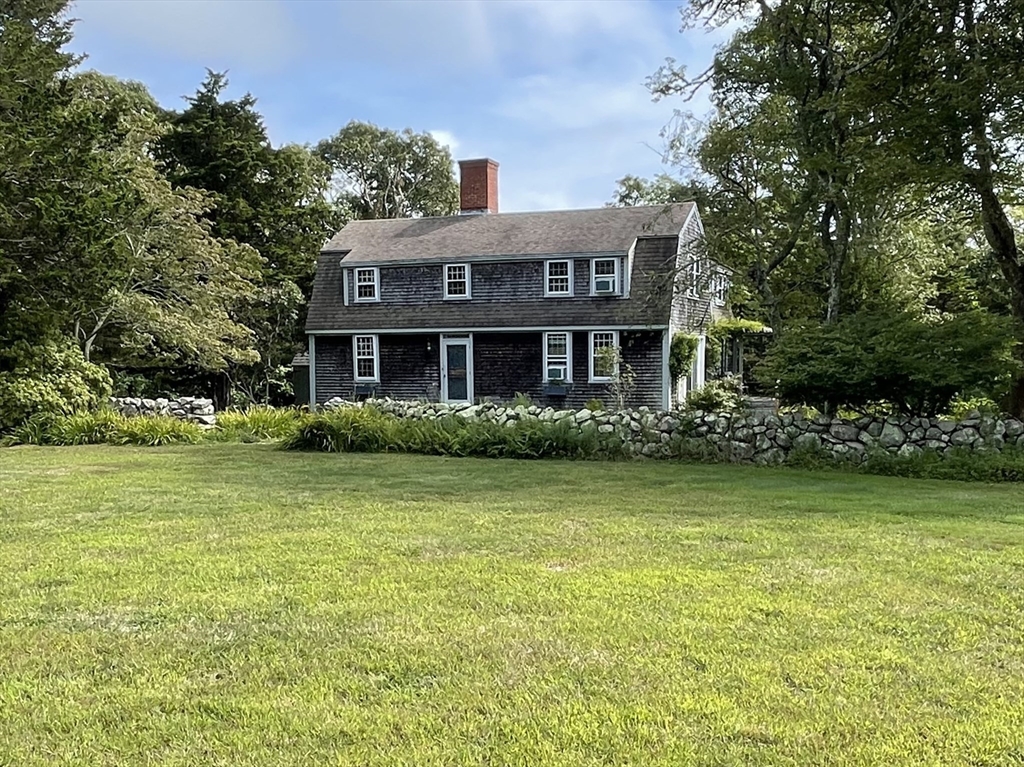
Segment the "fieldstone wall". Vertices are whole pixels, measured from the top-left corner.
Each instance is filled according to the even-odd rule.
[[[183,420],[191,421],[208,427],[217,423],[213,403],[210,399],[185,396],[171,399],[161,398],[111,397],[109,401],[112,408],[123,415],[129,416],[146,415],[168,415]]]
[[[945,452],[958,448],[981,451],[998,451],[1009,445],[1024,446],[1024,422],[1014,418],[999,418],[973,413],[963,421],[922,418],[863,418],[852,420],[822,418],[806,419],[799,415],[708,413],[701,411],[661,412],[643,408],[614,412],[582,410],[560,410],[522,405],[515,407],[493,403],[450,405],[374,398],[358,404],[337,398],[327,401],[325,408],[370,406],[402,418],[432,419],[453,415],[505,424],[530,419],[549,422],[568,422],[581,431],[588,429],[620,436],[629,453],[653,457],[672,455],[674,443],[691,439],[740,462],[779,463],[794,449],[823,449],[842,459],[861,463],[871,451],[883,450],[898,455],[910,455],[927,450]]]

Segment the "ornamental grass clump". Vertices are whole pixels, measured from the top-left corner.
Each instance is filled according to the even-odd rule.
[[[109,410],[102,409],[66,415],[37,414],[24,423],[9,432],[0,443],[4,446],[27,445],[62,446],[104,444],[119,445],[158,446],[174,444],[196,444],[204,438],[204,430],[197,424],[167,416],[125,416]]]
[[[283,439],[291,434],[303,416],[303,411],[296,408],[276,408],[258,404],[243,410],[231,409],[218,413],[216,427],[210,434],[211,438],[224,441],[248,443]]]
[[[623,453],[620,441],[597,433],[596,428],[587,428],[581,433],[571,424],[523,420],[501,424],[491,421],[476,421],[453,416],[431,420],[404,419],[369,408],[344,408],[307,417],[282,443],[283,449],[331,452],[394,452],[463,457],[518,458],[522,459],[614,457]]]

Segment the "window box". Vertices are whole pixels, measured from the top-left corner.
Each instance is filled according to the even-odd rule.
[[[378,385],[375,383],[357,383],[355,386],[355,395],[358,397],[373,397],[377,391]]]
[[[571,386],[568,382],[560,381],[550,381],[544,384],[543,390],[544,396],[563,397],[569,393]]]

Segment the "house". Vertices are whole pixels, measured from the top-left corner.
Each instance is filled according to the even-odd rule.
[[[521,392],[539,404],[577,408],[594,398],[607,402],[616,372],[629,366],[635,380],[627,404],[665,409],[706,378],[703,341],[689,376],[670,381],[669,356],[671,338],[679,330],[701,335],[709,322],[724,314],[729,273],[700,256],[703,228],[695,203],[641,207],[498,214],[498,163],[486,159],[461,161],[461,214],[397,220],[350,221],[321,251],[307,322],[310,403],[379,396],[452,402],[511,399]]]

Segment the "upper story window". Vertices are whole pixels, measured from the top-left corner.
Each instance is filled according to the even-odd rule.
[[[444,266],[444,295],[446,299],[467,299],[471,297],[470,278],[470,266],[467,264],[449,264]]]
[[[356,381],[367,382],[379,382],[379,350],[378,337],[374,335],[355,335],[353,339],[354,377]]]
[[[606,258],[604,259],[593,259],[591,263],[591,294],[596,295],[614,295],[619,293],[619,258]]]
[[[355,268],[355,300],[358,302],[373,302],[379,300],[379,268]]]
[[[545,296],[571,296],[573,292],[573,269],[571,260],[554,260],[545,262]]]
[[[559,381],[570,382],[572,378],[571,359],[571,334],[567,332],[546,332],[544,336],[544,369],[543,378],[544,382]]]
[[[589,376],[589,382],[609,382],[615,374],[617,365],[618,343],[618,331],[592,331],[590,335]]]
[[[702,258],[694,257],[685,265],[685,273],[687,284],[687,294],[689,297],[696,298],[700,296],[704,271]]]
[[[729,286],[729,281],[725,273],[717,272],[712,279],[712,295],[714,300],[717,305],[726,305]]]

